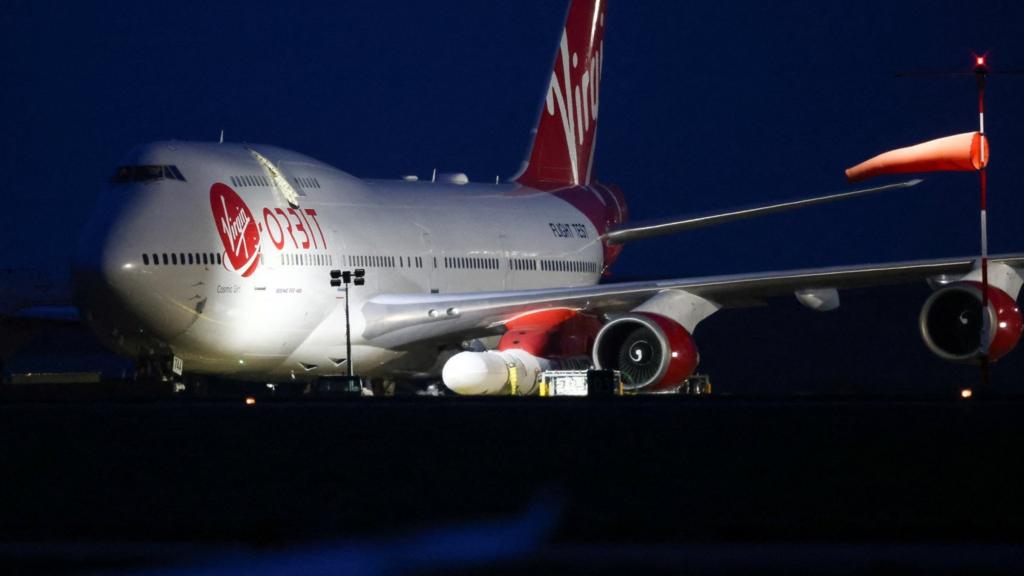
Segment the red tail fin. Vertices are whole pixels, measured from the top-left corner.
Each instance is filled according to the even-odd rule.
[[[570,6],[536,132],[526,166],[516,180],[522,184],[537,188],[546,189],[568,185],[585,185],[590,184],[597,127],[606,1],[602,0],[573,0]]]

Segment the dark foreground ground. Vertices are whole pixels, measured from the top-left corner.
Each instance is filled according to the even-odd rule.
[[[8,397],[0,406],[0,562],[10,571],[140,570],[145,568],[214,566],[213,573],[309,573],[326,566],[326,573],[517,573],[555,570],[564,573],[1015,573],[1024,571],[1024,465],[1024,399],[976,397],[970,400],[895,398],[756,398],[468,399],[436,398],[274,402],[266,398],[249,407],[239,401],[26,402]]]

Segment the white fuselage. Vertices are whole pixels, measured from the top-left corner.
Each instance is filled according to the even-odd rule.
[[[439,358],[452,343],[430,342],[408,349],[387,349],[363,338],[362,303],[379,294],[425,294],[596,285],[605,263],[598,229],[580,210],[558,196],[514,184],[464,184],[361,180],[308,157],[275,147],[167,142],[139,147],[124,164],[132,166],[173,166],[181,176],[109,184],[84,238],[76,266],[79,300],[84,315],[105,341],[126,355],[171,353],[184,360],[185,371],[255,378],[305,378],[344,373],[346,357],[344,291],[330,286],[330,269],[366,269],[366,285],[350,288],[353,361],[357,372],[368,375],[390,373],[437,374]],[[249,148],[269,159],[299,194],[298,206],[293,208]],[[217,182],[235,191],[249,212],[233,214],[223,198],[213,196],[211,189]],[[246,242],[245,229],[253,220],[259,242]],[[231,249],[246,264],[235,267],[229,262]]]

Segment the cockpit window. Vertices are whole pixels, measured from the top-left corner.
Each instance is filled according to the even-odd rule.
[[[186,181],[185,178],[177,167],[173,165],[134,165],[132,166],[119,166],[110,180],[113,183],[149,182],[157,180],[166,179]]]

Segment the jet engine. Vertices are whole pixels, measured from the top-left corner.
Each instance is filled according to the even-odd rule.
[[[620,370],[625,389],[653,391],[676,387],[693,373],[699,361],[699,355],[693,338],[682,325],[664,316],[646,312],[636,312],[613,319],[604,325],[596,337],[592,359],[596,368]]]
[[[925,302],[920,315],[920,329],[925,343],[930,350],[943,359],[955,362],[974,362],[979,360],[985,348],[981,340],[982,324],[987,313],[989,323],[987,348],[989,360],[995,361],[1011,351],[1019,341],[1024,325],[1017,303],[1008,293],[992,285],[988,288],[988,310],[982,310],[982,284],[972,281],[949,284],[935,292]]]

